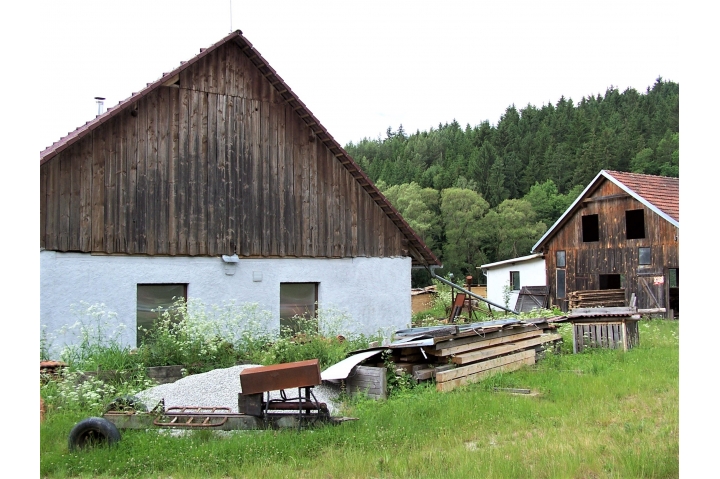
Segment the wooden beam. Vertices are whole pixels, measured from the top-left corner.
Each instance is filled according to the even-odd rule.
[[[461,344],[456,346],[448,347],[434,351],[434,354],[438,356],[446,356],[463,353],[470,351],[512,342],[516,342],[529,338],[538,337],[542,334],[542,330],[534,330],[530,331],[524,332],[518,334],[490,339],[484,339],[478,335],[476,341],[469,342],[465,344]]]
[[[619,193],[615,194],[603,196],[591,198],[587,198],[583,200],[583,203],[589,203],[616,199],[629,197],[630,195],[626,193]]]
[[[512,352],[523,350],[549,342],[561,339],[561,335],[557,334],[551,334],[519,341],[511,342],[493,347],[474,350],[463,354],[457,355],[452,358],[452,362],[459,365],[473,363],[484,359],[493,357]]]

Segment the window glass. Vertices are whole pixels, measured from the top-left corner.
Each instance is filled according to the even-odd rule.
[[[318,283],[280,283],[280,325],[282,333],[296,333],[308,324],[301,324],[301,320],[315,318],[317,314],[317,297]]]
[[[669,270],[669,287],[671,288],[675,288],[679,287],[679,278],[678,269],[676,268],[672,268],[670,269]]]
[[[514,291],[520,290],[520,272],[518,271],[511,271],[510,274],[510,279],[511,289]]]
[[[137,287],[137,345],[141,345],[146,340],[147,332],[153,330],[153,323],[159,318],[161,311],[168,310],[172,310],[175,303],[178,299],[186,300],[187,284],[138,284]]]
[[[642,265],[650,265],[651,263],[651,248],[647,247],[640,247],[639,249],[638,247],[639,257],[639,264]]]
[[[565,251],[557,251],[556,254],[556,266],[560,268],[564,268],[566,266],[565,257]]]
[[[566,294],[566,284],[565,277],[566,273],[565,269],[556,269],[556,294],[557,298],[565,298]]]

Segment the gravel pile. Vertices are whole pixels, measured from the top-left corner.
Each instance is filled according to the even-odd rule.
[[[260,365],[241,365],[228,368],[214,370],[206,373],[191,375],[172,383],[159,385],[141,392],[136,395],[151,409],[164,397],[166,408],[188,406],[215,407],[229,407],[233,413],[238,413],[238,394],[241,390],[239,377],[242,370],[251,367],[256,367]],[[335,414],[337,410],[336,400],[340,392],[339,387],[323,384],[313,388],[312,391],[318,401],[326,403],[331,414]],[[285,391],[289,397],[297,396],[297,389]],[[275,391],[271,393],[271,399],[280,398],[279,392]]]

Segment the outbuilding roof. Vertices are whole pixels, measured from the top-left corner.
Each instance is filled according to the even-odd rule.
[[[595,191],[603,181],[610,181],[651,210],[675,226],[679,228],[679,179],[675,178],[635,173],[622,172],[610,170],[601,170],[598,174],[571,205],[533,247],[531,251],[536,251],[540,247],[560,229],[585,198]]]
[[[481,269],[488,269],[499,266],[532,260],[534,259],[543,258],[543,254],[539,253],[533,254],[521,257],[513,258],[497,262],[486,264],[480,266]]]
[[[442,265],[439,260],[377,188],[352,158],[329,133],[326,129],[246,38],[237,30],[208,48],[200,48],[200,53],[170,72],[165,73],[157,80],[148,84],[145,88],[120,102],[51,145],[40,153],[40,165],[44,164],[94,130],[129,108],[139,100],[164,85],[173,83],[179,74],[224,44],[232,42],[236,44],[276,89],[280,95],[295,111],[321,142],[326,146],[406,237],[411,248],[419,254],[413,256],[413,265]]]

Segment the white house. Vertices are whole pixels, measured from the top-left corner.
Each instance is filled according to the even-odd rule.
[[[255,303],[270,314],[268,328],[277,328],[296,314],[316,314],[318,309],[341,309],[367,334],[408,327],[411,317],[411,267],[441,266],[436,257],[351,158],[239,31],[231,34],[44,150],[40,155],[40,237],[41,323],[52,335],[73,322],[72,305],[102,303],[128,327],[121,338],[130,345],[138,344],[138,326],[151,324],[154,308],[168,305],[174,297],[195,298],[208,305]]]
[[[528,286],[544,286],[546,282],[545,260],[543,254],[530,255],[482,265],[478,268],[487,279],[487,299],[497,304],[506,305],[512,309],[516,303],[521,287]]]

